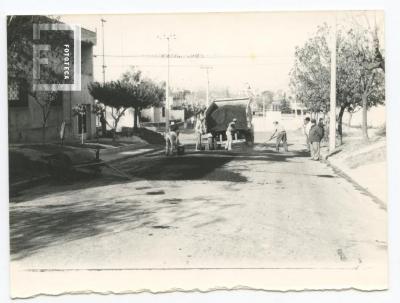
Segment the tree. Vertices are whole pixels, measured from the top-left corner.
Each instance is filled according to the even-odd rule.
[[[92,109],[92,113],[94,113],[98,118],[101,124],[102,135],[104,136],[106,133],[107,129],[107,125],[109,125],[111,127],[108,123],[105,116],[106,112],[106,109],[104,105],[96,100],[94,101],[96,101],[93,106]]]
[[[329,94],[330,72],[329,68],[330,60],[330,54],[326,38],[329,33],[329,28],[325,25],[318,27],[315,35],[307,41],[303,47],[296,47],[295,54],[295,63],[290,75],[290,86],[294,93],[296,99],[303,103],[311,113],[326,112],[329,110]]]
[[[356,70],[359,82],[357,94],[361,97],[362,115],[362,131],[364,140],[368,140],[368,110],[371,106],[375,106],[378,104],[383,104],[385,96],[384,85],[385,62],[380,47],[376,25],[374,30],[362,28],[361,26],[349,33],[349,38],[354,42],[353,55],[356,60]]]
[[[98,82],[95,82],[88,85],[89,92],[95,100],[96,99],[105,106],[109,106],[115,109],[111,114],[114,121],[112,129],[113,129],[113,138],[115,141],[116,130],[119,122],[121,118],[125,113],[128,108],[126,105],[130,103],[135,97],[130,87],[124,83],[120,81],[111,81],[103,84]]]
[[[142,72],[131,67],[131,69],[123,74],[121,82],[127,87],[128,87],[131,93],[131,97],[129,101],[125,105],[126,107],[130,107],[134,109],[134,119],[133,128],[136,129],[138,128],[138,121],[140,117],[140,113],[142,109],[148,108],[152,106],[161,106],[162,102],[165,98],[165,91],[164,84],[157,84],[152,80],[148,78],[142,78]]]
[[[42,131],[42,143],[45,144],[46,142],[46,133],[47,125],[50,114],[51,109],[53,104],[60,98],[60,94],[59,92],[47,91],[33,91],[35,92],[31,92],[31,95],[35,101],[40,107],[42,120],[41,119]]]
[[[283,98],[281,100],[280,104],[280,108],[282,113],[291,113],[291,106],[290,101],[286,98],[286,94],[284,92]]]
[[[366,115],[368,108],[384,102],[384,76],[382,72],[378,73],[376,69],[371,70],[370,66],[374,61],[375,54],[367,35],[362,35],[352,29],[341,28],[337,33],[337,75],[336,96],[339,112],[337,116],[339,137],[341,143],[342,137],[342,118],[345,111],[354,112],[361,106],[364,112],[363,119],[363,132],[364,138],[367,138],[367,123]],[[318,28],[316,35],[307,41],[305,45],[301,48],[296,48],[295,57],[295,65],[291,73],[291,87],[298,99],[312,112],[316,112],[321,111],[325,112],[329,110],[330,74],[330,52],[328,47],[327,38],[329,35],[329,29],[327,25]]]
[[[7,16],[7,56],[8,78],[8,84],[16,82],[24,86],[23,88],[39,107],[41,112],[42,138],[44,144],[46,140],[46,135],[47,123],[51,112],[52,106],[61,96],[58,91],[40,91],[32,89],[34,81],[33,76],[33,25],[41,23],[61,23],[57,18],[51,18],[44,16]],[[41,39],[46,39],[46,43],[51,45],[51,50],[47,52],[46,56],[52,64],[41,67],[40,76],[47,83],[62,83],[63,75],[63,71],[62,66],[63,62],[62,57],[63,51],[61,46],[71,38],[67,33],[58,31],[55,33],[50,31],[45,35],[41,35]]]
[[[91,95],[101,103],[107,106],[113,107],[115,110],[111,115],[114,120],[113,132],[115,137],[116,130],[120,119],[128,108],[134,108],[134,129],[138,129],[138,120],[140,116],[140,111],[151,106],[160,106],[164,97],[164,90],[163,86],[156,83],[150,79],[141,77],[141,72],[133,69],[123,74],[121,80],[108,82],[103,84],[96,82],[89,85],[89,91]]]

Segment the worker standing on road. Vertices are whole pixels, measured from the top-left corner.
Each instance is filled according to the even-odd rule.
[[[320,126],[316,124],[316,120],[312,118],[311,122],[311,126],[312,125],[310,129],[309,137],[311,144],[312,151],[312,155],[311,159],[317,161],[319,160],[320,156],[320,143],[322,139],[323,135],[323,131]]]
[[[288,149],[287,144],[287,138],[286,131],[283,125],[279,124],[278,120],[273,122],[275,128],[274,133],[273,133],[268,141],[276,137],[276,151],[280,152],[279,151],[280,142],[282,141],[284,149],[287,153]]]
[[[311,126],[310,119],[311,118],[307,117],[304,119],[303,130],[304,134],[306,138],[306,140],[307,152],[311,152],[311,145],[309,139],[309,133]]]
[[[202,150],[202,140],[203,128],[203,124],[204,116],[202,111],[197,115],[196,120],[195,128],[196,138],[196,151]]]
[[[324,120],[323,118],[319,118],[318,126],[321,128],[322,133],[322,137],[321,142],[324,139],[325,135],[325,129]]]
[[[167,133],[166,134],[166,142],[167,140],[166,149],[166,154],[169,155],[173,155],[177,150],[177,149],[179,142],[179,126],[173,121],[172,121],[169,128],[169,132]]]
[[[236,129],[236,123],[237,119],[235,117],[228,125],[226,132],[227,139],[225,149],[227,150],[231,150],[232,148],[233,135]]]

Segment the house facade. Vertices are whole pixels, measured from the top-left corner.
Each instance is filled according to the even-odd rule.
[[[61,127],[64,123],[64,136],[65,140],[73,140],[81,137],[82,131],[85,138],[92,138],[96,133],[96,117],[92,110],[94,102],[88,90],[88,84],[93,82],[93,47],[96,43],[96,33],[85,29],[81,28],[81,91],[60,91],[57,95],[50,108],[48,119],[46,125],[46,142],[59,140]],[[28,87],[33,84],[21,78],[17,80],[10,77],[8,79],[8,107],[9,143],[40,142],[43,138],[43,130],[42,126],[43,116],[43,109],[33,98],[28,92]],[[77,104],[84,104],[85,112],[81,115],[75,115],[73,109]]]

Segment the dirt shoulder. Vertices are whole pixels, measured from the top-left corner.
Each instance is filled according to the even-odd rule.
[[[328,161],[334,166],[342,171],[357,183],[379,199],[385,204],[387,200],[387,169],[386,146],[386,137],[379,134],[373,133],[369,142],[364,142],[360,136],[354,136],[345,138],[343,145],[338,148],[332,155],[328,157]]]

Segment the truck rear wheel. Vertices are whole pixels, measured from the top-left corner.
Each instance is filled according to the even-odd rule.
[[[251,147],[252,146],[254,145],[254,136],[250,131],[248,134],[247,132],[245,137],[246,143],[246,145]]]

